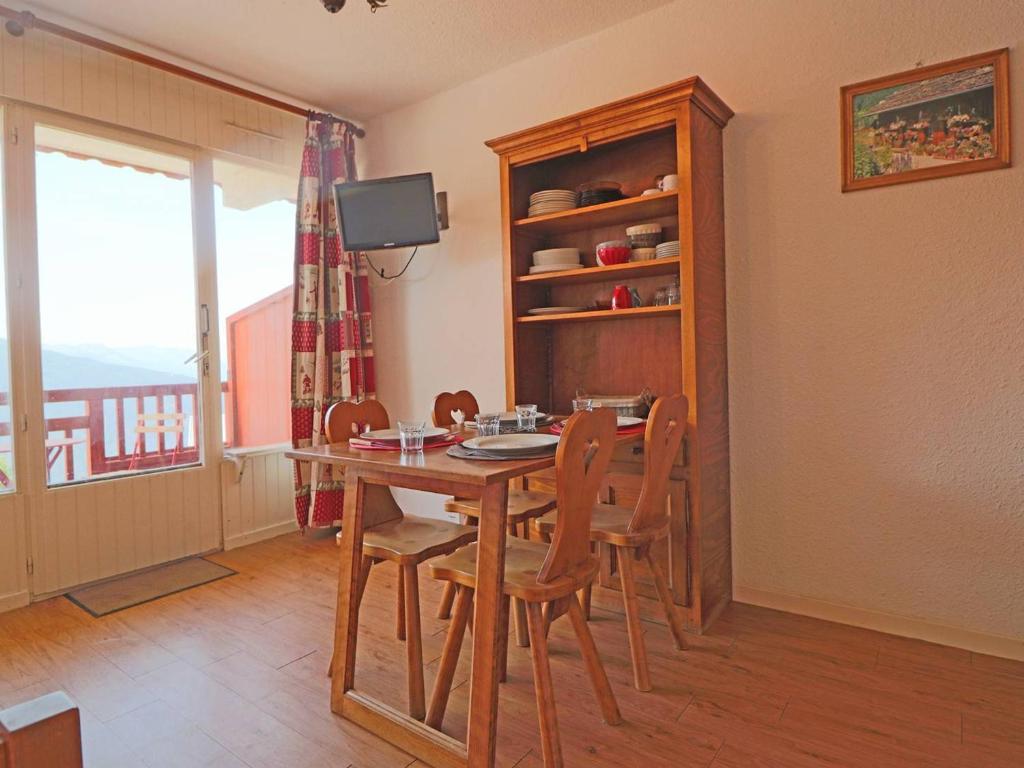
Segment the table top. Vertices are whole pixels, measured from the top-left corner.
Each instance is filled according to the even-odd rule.
[[[418,454],[404,454],[399,451],[368,450],[351,447],[345,442],[308,448],[287,450],[284,455],[290,459],[336,464],[375,471],[384,471],[396,476],[428,478],[470,485],[482,486],[504,481],[555,466],[555,454],[538,458],[483,461],[457,458],[447,455],[447,447],[429,448]],[[617,436],[617,443],[628,443],[643,439],[643,432]],[[470,429],[467,434],[475,434]]]
[[[517,477],[554,466],[555,455],[533,458],[502,461],[479,461],[452,457],[447,454],[447,446],[425,449],[422,453],[404,454],[399,451],[363,450],[349,446],[346,442],[303,449],[292,449],[285,452],[286,458],[352,466],[364,469],[383,471],[400,476],[439,479],[466,484],[483,486]]]

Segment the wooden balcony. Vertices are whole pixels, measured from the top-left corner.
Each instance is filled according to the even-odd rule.
[[[156,384],[149,385],[47,390],[43,394],[47,409],[56,404],[68,404],[75,415],[50,416],[46,420],[46,450],[50,485],[79,481],[126,471],[141,471],[196,463],[199,459],[197,412],[197,384]],[[140,417],[153,414],[180,415],[180,429],[156,432],[139,430]],[[11,436],[11,423],[0,422],[0,438]],[[8,393],[0,393],[0,406],[8,405]],[[11,450],[9,438],[0,450],[9,456]],[[228,383],[221,385],[222,393],[228,393]],[[231,444],[229,433],[225,444]]]

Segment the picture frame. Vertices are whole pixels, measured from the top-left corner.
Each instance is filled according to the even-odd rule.
[[[841,87],[842,192],[1010,167],[1011,163],[1010,143],[1009,50],[1004,48]]]

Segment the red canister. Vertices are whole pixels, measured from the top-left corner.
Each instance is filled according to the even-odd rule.
[[[623,309],[632,307],[632,299],[629,289],[624,285],[620,284],[615,287],[612,296],[612,309]]]

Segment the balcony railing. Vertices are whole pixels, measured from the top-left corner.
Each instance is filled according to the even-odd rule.
[[[44,394],[46,421],[46,449],[49,484],[57,484],[128,471],[145,470],[196,463],[199,458],[197,434],[197,384],[190,383],[45,390]],[[0,437],[10,437],[12,427],[9,421],[1,421]],[[0,407],[8,405],[8,394],[0,391]],[[228,383],[222,383],[222,395],[228,391]],[[0,450],[10,451],[10,439]],[[230,444],[230,434],[226,434],[226,444]]]

